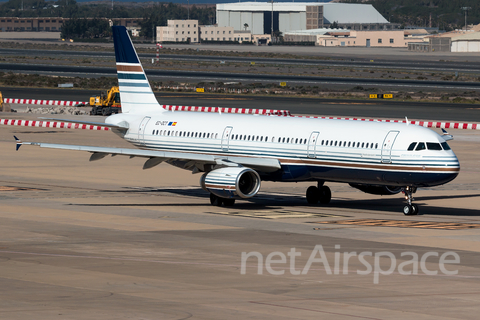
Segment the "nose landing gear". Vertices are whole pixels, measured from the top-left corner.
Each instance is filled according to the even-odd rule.
[[[418,215],[419,209],[417,205],[412,203],[413,199],[414,200],[412,195],[416,192],[417,188],[415,187],[408,186],[404,188],[403,192],[405,195],[405,199],[407,200],[407,204],[405,205],[403,209],[404,215]]]

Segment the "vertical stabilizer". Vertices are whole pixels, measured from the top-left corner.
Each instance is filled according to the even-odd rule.
[[[112,29],[115,51],[117,72],[121,99],[122,113],[134,113],[149,110],[162,110],[155,97],[149,83],[134,47],[125,27],[123,26],[113,26]]]

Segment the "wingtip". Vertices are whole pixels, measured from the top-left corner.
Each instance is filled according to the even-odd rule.
[[[16,151],[18,151],[20,147],[23,143],[22,142],[19,138],[14,135],[14,137],[16,141]]]

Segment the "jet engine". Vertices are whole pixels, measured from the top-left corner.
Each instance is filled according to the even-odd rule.
[[[210,192],[215,195],[222,198],[250,198],[257,194],[260,188],[261,182],[260,177],[256,171],[252,169],[243,167],[226,167],[224,168],[216,169],[203,175],[200,180],[200,184],[203,189]]]
[[[378,195],[393,195],[398,193],[402,191],[402,187],[396,186],[381,186],[377,185],[359,184],[352,184],[351,182],[350,186],[354,188],[358,189],[366,193]]]

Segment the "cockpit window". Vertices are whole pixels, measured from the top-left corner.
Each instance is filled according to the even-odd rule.
[[[426,142],[428,150],[442,150],[442,148],[440,144],[441,143]]]
[[[410,151],[414,150],[417,143],[418,142],[414,142],[412,143],[411,143],[407,150]]]
[[[448,142],[445,142],[441,143],[441,144],[444,150],[451,150],[451,149],[447,143]]]
[[[415,150],[418,151],[427,149],[426,148],[425,143],[421,142],[419,142]]]

